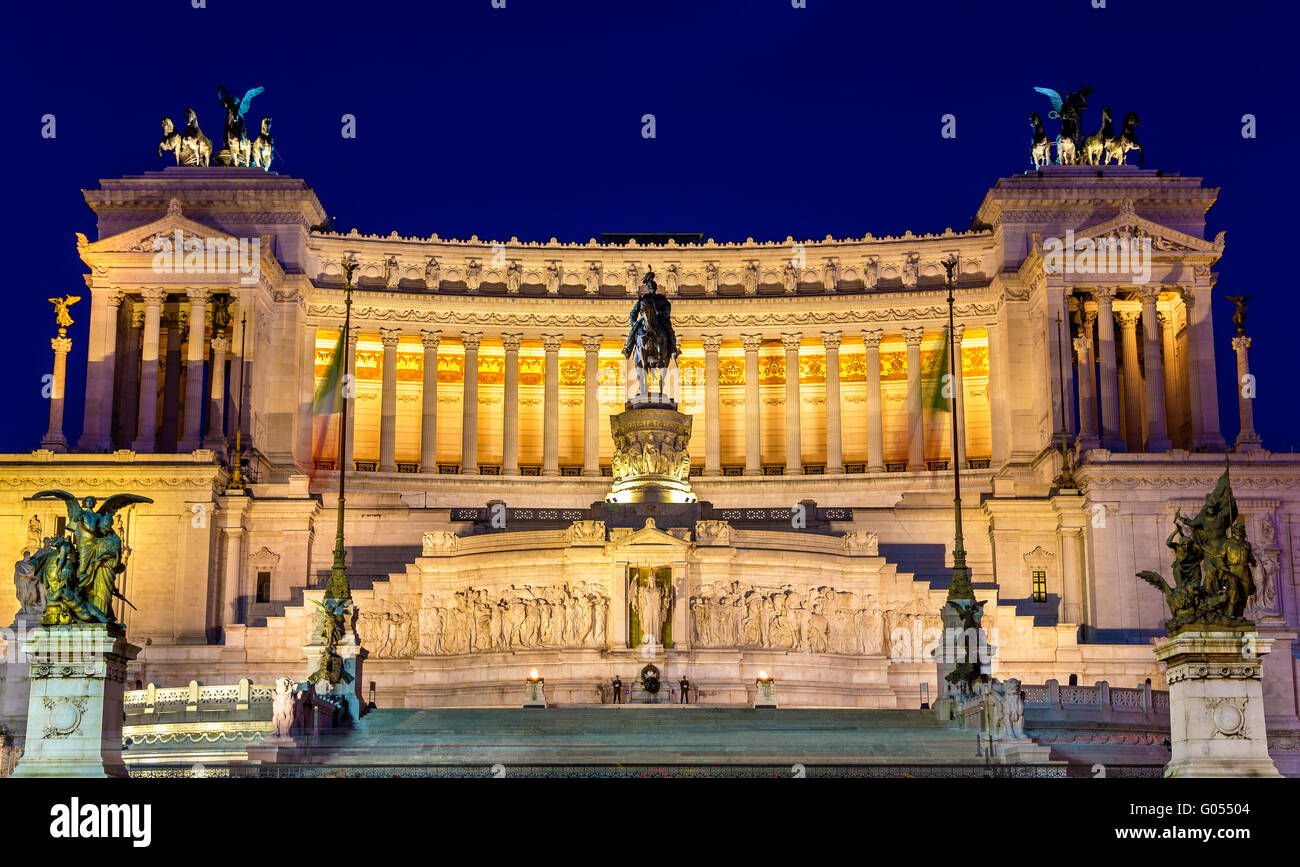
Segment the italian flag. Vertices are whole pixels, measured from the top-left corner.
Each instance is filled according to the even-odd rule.
[[[344,334],[341,330],[331,361],[323,379],[319,384],[314,394],[312,407],[313,421],[312,462],[308,475],[314,478],[318,460],[323,456],[327,433],[331,419],[342,413],[344,404],[343,384],[344,374],[344,359],[346,350]],[[336,467],[343,457],[339,454],[336,458]]]
[[[955,389],[955,376],[952,376],[952,368],[950,356],[950,342],[948,326],[944,326],[942,356],[930,402],[930,409],[934,412],[951,412],[953,396]]]

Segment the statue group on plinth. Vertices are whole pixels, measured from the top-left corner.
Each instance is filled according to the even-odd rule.
[[[260,133],[255,139],[250,139],[245,118],[253,98],[265,91],[262,87],[251,88],[237,99],[220,84],[217,89],[218,101],[226,113],[221,146],[214,155],[212,142],[201,130],[195,110],[191,107],[185,110],[186,125],[183,132],[178,132],[170,116],[161,119],[162,137],[158,146],[158,156],[168,151],[173,153],[176,165],[193,166],[209,166],[214,156],[220,166],[244,167],[253,166],[269,171],[274,151],[274,142],[271,132],[271,117],[264,117],[261,122]]]
[[[1143,151],[1138,140],[1137,129],[1141,122],[1136,112],[1127,112],[1117,133],[1114,123],[1111,106],[1103,106],[1101,124],[1097,132],[1085,137],[1082,133],[1082,115],[1087,106],[1087,97],[1094,88],[1081,86],[1077,91],[1067,92],[1063,97],[1057,90],[1035,86],[1035,91],[1048,97],[1053,108],[1048,117],[1060,120],[1060,130],[1055,142],[1057,165],[1107,165],[1113,161],[1119,165],[1125,165],[1128,152],[1137,150],[1139,165],[1143,160]],[[1052,163],[1052,142],[1044,128],[1039,112],[1030,111],[1029,121],[1033,131],[1031,141],[1031,158],[1036,171]]]

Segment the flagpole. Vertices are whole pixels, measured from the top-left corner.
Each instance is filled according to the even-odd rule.
[[[954,516],[955,526],[953,556],[953,575],[947,595],[947,600],[974,600],[973,586],[967,569],[962,526],[962,508],[960,488],[960,468],[958,464],[958,444],[959,396],[955,387],[957,376],[950,370],[952,389],[952,405],[950,421],[951,435],[951,462],[953,470],[954,494]],[[957,263],[955,259],[949,259],[942,263],[946,271],[947,298],[949,318],[948,333],[948,356],[951,366],[961,363],[955,352],[955,320],[954,271]]]
[[[345,557],[344,524],[348,401],[346,395],[346,376],[349,368],[347,356],[349,349],[350,315],[352,303],[352,277],[357,265],[353,262],[346,262],[343,266],[345,277],[345,317],[341,345],[344,354],[342,371],[338,388],[343,389],[342,409],[340,420],[338,455],[336,463],[339,469],[339,490],[337,506],[337,521],[333,563],[324,598],[327,606],[334,610],[340,603],[351,602],[350,586],[346,572]]]

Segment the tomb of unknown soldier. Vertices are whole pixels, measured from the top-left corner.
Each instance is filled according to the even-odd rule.
[[[1216,186],[1139,161],[1136,113],[1098,116],[1086,90],[1048,94],[1063,128],[1054,139],[1031,114],[1033,169],[997,168],[968,228],[940,233],[727,242],[692,234],[609,234],[574,242],[339,232],[306,179],[279,174],[270,119],[245,118],[252,97],[220,91],[226,127],[204,134],[195,111],[164,123],[158,161],[83,191],[97,230],[75,238],[86,286],[52,288],[50,399],[39,449],[0,456],[0,550],[14,562],[13,592],[0,594],[1,776],[459,776],[501,764],[520,776],[629,775],[650,764],[739,777],[814,765],[843,776],[1095,776],[1300,776],[1297,562],[1300,456],[1270,450],[1253,429],[1254,391],[1219,392],[1218,367],[1250,375],[1247,297],[1215,283],[1226,236],[1205,237]],[[65,394],[67,365],[85,365],[85,393]],[[84,404],[83,430],[64,430],[66,401]],[[1232,314],[1236,337],[1216,343],[1213,318]],[[1241,434],[1226,442],[1220,417],[1238,414]],[[81,317],[90,325],[82,346],[67,331]]]

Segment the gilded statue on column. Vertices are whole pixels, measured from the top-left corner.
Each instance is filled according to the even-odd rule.
[[[66,337],[67,328],[75,323],[70,315],[69,308],[81,300],[81,296],[74,296],[66,294],[61,298],[56,297],[47,299],[55,308],[56,323],[59,337]]]

